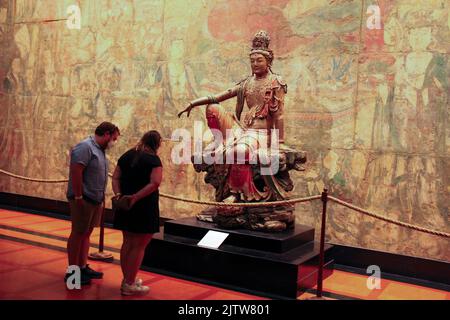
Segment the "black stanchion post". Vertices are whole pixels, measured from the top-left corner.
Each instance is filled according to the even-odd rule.
[[[100,225],[99,246],[99,252],[102,253],[103,253],[104,245],[104,216],[105,210],[104,212],[104,207],[103,205],[102,212]]]
[[[328,196],[328,191],[325,187],[324,189],[321,198],[323,206],[322,215],[321,226],[320,243],[320,247],[319,264],[318,268],[317,291],[317,297],[320,298],[322,297],[323,272],[324,262],[324,250],[325,238],[326,220],[326,216]]]

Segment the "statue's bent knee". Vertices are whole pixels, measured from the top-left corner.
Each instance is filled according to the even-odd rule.
[[[220,130],[220,123],[219,121],[220,117],[220,113],[224,111],[223,110],[222,107],[218,104],[208,104],[206,108],[206,115],[208,126],[211,129],[215,129]]]
[[[223,112],[223,109],[221,105],[219,104],[208,104],[206,107],[206,116],[218,116],[219,114],[219,113]]]

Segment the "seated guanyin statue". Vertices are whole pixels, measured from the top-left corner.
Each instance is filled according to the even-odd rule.
[[[194,107],[206,105],[206,115],[208,126],[212,132],[221,134],[223,140],[212,150],[204,150],[210,154],[221,155],[225,161],[210,164],[194,162],[194,167],[197,172],[206,172],[205,181],[216,187],[215,200],[221,202],[259,202],[261,206],[249,207],[216,207],[205,210],[197,217],[202,220],[215,222],[218,226],[226,228],[244,228],[269,232],[282,231],[293,227],[295,222],[294,208],[290,205],[266,206],[261,203],[288,199],[288,194],[294,187],[288,171],[294,169],[298,171],[304,170],[302,164],[306,162],[306,153],[289,148],[284,142],[284,98],[287,91],[287,85],[280,76],[272,72],[271,68],[274,56],[269,46],[270,40],[269,35],[264,31],[259,31],[254,37],[249,55],[250,59],[252,74],[229,89],[218,94],[199,98],[189,103],[188,107],[179,113],[179,117],[186,112],[188,117]],[[235,114],[225,111],[220,102],[237,97]]]

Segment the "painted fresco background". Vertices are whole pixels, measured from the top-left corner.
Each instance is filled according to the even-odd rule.
[[[194,120],[205,121],[202,108],[195,110],[189,119],[177,119],[176,115],[192,98],[226,89],[250,73],[248,53],[252,36],[260,29],[268,30],[276,58],[272,69],[283,76],[288,84],[285,110],[287,144],[308,151],[309,159],[306,173],[293,173],[296,186],[295,195],[306,196],[319,194],[326,185],[331,194],[354,204],[403,221],[430,228],[449,232],[449,190],[450,145],[448,128],[450,27],[449,4],[446,0],[413,1],[409,0],[227,0],[0,0],[0,168],[22,175],[38,178],[62,179],[68,176],[68,157],[70,148],[93,131],[97,124],[105,120],[117,123],[123,133],[120,142],[109,155],[112,164],[149,129],[157,129],[168,139],[175,128],[191,128]],[[326,237],[333,242],[430,258],[450,261],[450,241],[385,223],[331,203]],[[160,191],[190,198],[213,200],[213,191],[189,165],[173,165],[169,158],[174,142],[165,141],[161,153],[166,177]],[[66,185],[32,183],[9,178],[1,175],[0,191],[64,200]],[[177,218],[198,214],[201,206],[161,199],[162,217]],[[296,214],[298,222],[319,227],[320,202],[297,204]],[[81,8],[81,30],[68,29],[66,8],[75,3]],[[368,6],[375,4],[381,8],[381,29],[369,29],[366,24]],[[224,103],[227,108],[234,109],[235,100]]]

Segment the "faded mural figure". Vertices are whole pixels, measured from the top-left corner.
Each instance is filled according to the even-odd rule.
[[[431,123],[424,123],[428,117],[424,118],[425,114],[424,107],[428,106],[429,97],[427,88],[424,88],[424,84],[426,75],[426,70],[433,57],[433,53],[426,51],[427,46],[431,43],[431,29],[428,27],[411,29],[409,33],[409,42],[412,52],[408,53],[405,58],[397,61],[399,63],[395,80],[397,91],[396,107],[394,109],[394,119],[396,131],[398,136],[394,137],[394,142],[397,150],[402,151],[417,152],[419,147],[428,149],[433,144],[421,139],[426,136]],[[417,137],[422,141],[421,145],[417,144]]]
[[[177,119],[177,106],[185,103],[186,99],[191,99],[197,96],[196,88],[196,82],[194,72],[190,66],[184,61],[187,53],[186,45],[184,39],[173,39],[169,46],[167,61],[161,63],[155,74],[156,80],[155,82],[160,83],[163,90],[161,93],[161,101],[157,105],[157,114],[158,120],[164,123],[163,136],[170,136],[172,128],[176,127],[179,122]]]
[[[14,22],[17,18],[6,2],[1,2],[0,9],[4,12],[6,12],[7,24],[0,27],[0,71],[0,124],[0,154],[6,155],[0,159],[1,168],[17,172],[25,173],[32,172],[21,165],[27,160],[30,155],[24,155],[24,151],[30,145],[25,132],[17,129],[24,125],[28,128],[31,128],[31,120],[26,109],[26,101],[31,101],[23,96],[15,95],[18,93],[25,94],[25,75],[23,63],[24,56],[29,53],[24,51],[24,45],[20,46],[16,43]],[[1,179],[0,187],[15,192],[24,187],[24,183],[15,181],[11,179]],[[31,10],[33,6],[29,8]]]
[[[390,213],[405,221],[420,225],[426,225],[436,229],[442,229],[446,224],[447,197],[444,191],[448,181],[444,164],[439,155],[445,154],[445,126],[448,119],[448,64],[448,58],[441,54],[430,52],[428,48],[433,40],[430,26],[421,26],[412,14],[411,19],[415,23],[408,31],[407,36],[410,52],[405,55],[395,55],[385,56],[383,64],[378,61],[373,62],[374,73],[384,78],[377,83],[375,111],[372,130],[371,145],[374,151],[390,151],[378,155],[369,163],[366,171],[367,201],[377,207],[387,201],[390,205]],[[399,250],[405,252],[412,252],[419,248],[432,254],[445,254],[444,244],[423,234],[411,241],[404,242],[397,240],[408,236],[407,230],[385,226],[390,231],[374,238],[374,230],[369,230],[366,236],[362,237],[363,245],[376,247],[383,243],[382,249]],[[393,17],[390,22],[392,35],[397,38],[402,35],[397,19]]]
[[[396,92],[393,113],[395,131],[399,135],[394,137],[394,145],[398,151],[407,151],[413,153],[429,153],[436,155],[443,151],[442,148],[444,139],[443,124],[446,120],[446,102],[448,98],[448,86],[446,76],[446,59],[440,54],[434,54],[426,50],[432,40],[431,27],[419,27],[410,29],[409,38],[409,43],[413,52],[408,53],[404,59],[398,60],[399,65],[395,82]],[[408,181],[403,190],[407,206],[402,208],[404,212],[415,212],[411,220],[429,223],[437,227],[443,224],[445,220],[427,221],[427,211],[437,209],[439,191],[439,171],[436,157],[422,156],[418,155],[406,160],[407,171],[416,173],[407,180]]]
[[[134,14],[134,8],[128,0],[127,3],[117,1],[110,1],[105,8],[99,7],[100,11],[99,24],[100,28],[95,36],[101,40],[102,46],[97,50],[96,63],[96,75],[98,86],[98,90],[94,102],[96,116],[97,122],[101,119],[112,119],[125,132],[129,130],[133,122],[132,116],[135,111],[135,106],[124,102],[121,98],[133,95],[134,61],[134,56],[133,56],[135,44],[126,36],[129,34],[139,34],[128,21],[132,21]]]

